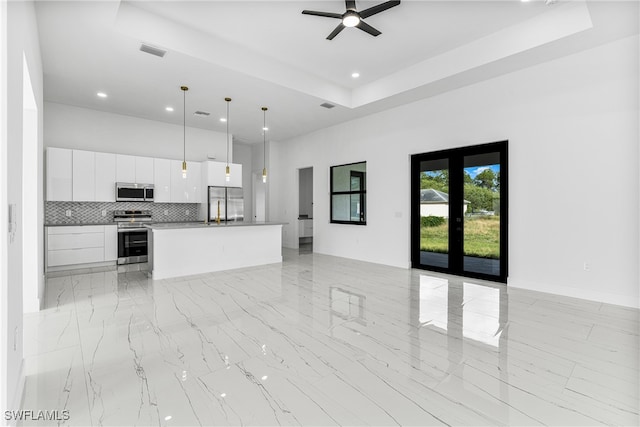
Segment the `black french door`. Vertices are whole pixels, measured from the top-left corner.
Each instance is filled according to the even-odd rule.
[[[506,283],[508,268],[507,232],[508,228],[508,162],[507,141],[413,155],[411,161],[411,247],[412,267],[471,277],[486,279]]]

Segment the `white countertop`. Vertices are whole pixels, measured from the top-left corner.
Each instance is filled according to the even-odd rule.
[[[237,227],[258,226],[279,225],[283,225],[286,223],[276,222],[247,222],[242,221],[238,222],[232,222],[226,223],[222,222],[218,224],[214,222],[205,223],[203,222],[189,222],[167,223],[147,224],[144,226],[152,230],[164,230],[183,229],[198,228]]]

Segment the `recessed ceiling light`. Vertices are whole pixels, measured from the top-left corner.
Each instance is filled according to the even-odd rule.
[[[356,78],[360,77],[360,73],[356,72],[352,73],[351,76],[352,78]]]
[[[174,110],[174,108],[169,106],[164,109],[169,112],[173,112]]]
[[[102,92],[98,92],[97,95],[98,97],[105,98],[108,96],[106,93]]]
[[[267,131],[270,129],[267,127],[263,127],[262,129],[263,131]]]
[[[228,120],[226,118],[222,117],[221,119],[220,117],[220,122],[225,122]]]

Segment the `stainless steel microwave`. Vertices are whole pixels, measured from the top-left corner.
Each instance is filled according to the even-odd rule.
[[[118,182],[116,185],[116,201],[136,201],[153,202],[154,198],[154,184],[146,184],[126,183]]]

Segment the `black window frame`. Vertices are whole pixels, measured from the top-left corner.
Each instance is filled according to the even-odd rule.
[[[358,191],[334,191],[333,172],[334,168],[338,168],[353,165],[365,164],[365,169],[367,161],[359,161],[361,162],[356,162],[339,165],[331,166],[329,171],[330,179],[330,223],[339,224],[362,225],[366,225],[367,210],[366,207],[366,172],[358,171],[350,171],[350,180],[353,175],[353,172],[357,172],[361,179],[361,184],[362,190]],[[360,200],[361,212],[359,221],[348,220],[335,220],[333,217],[333,200],[335,195],[357,195],[360,194]]]

